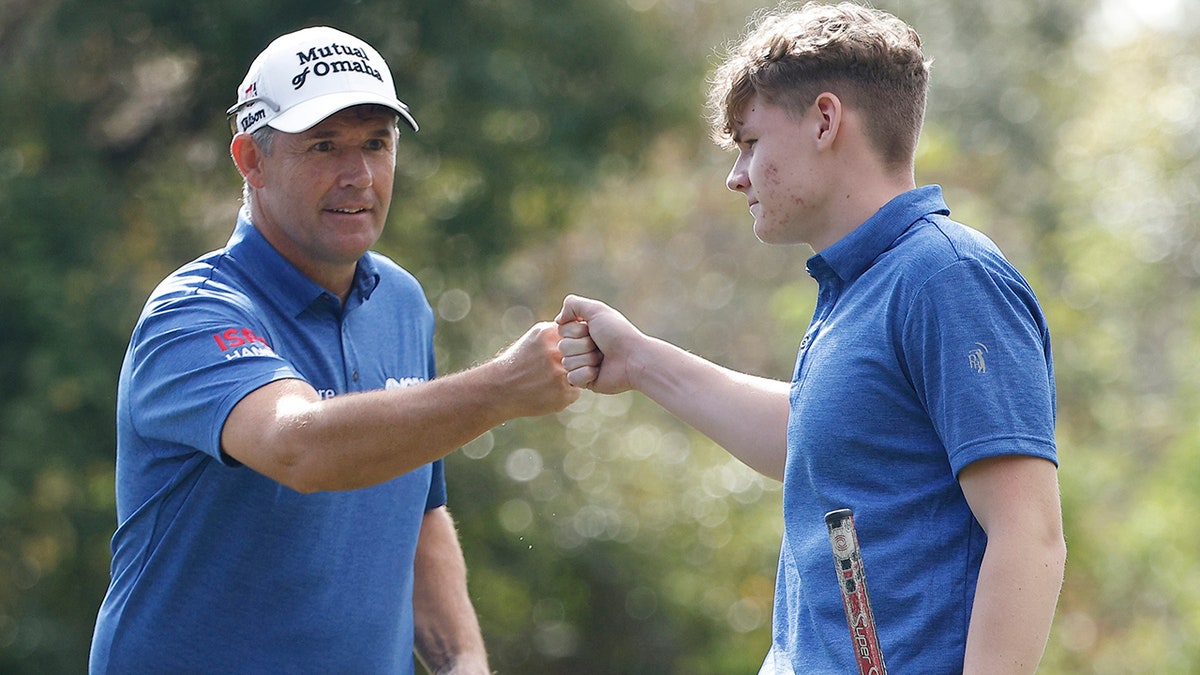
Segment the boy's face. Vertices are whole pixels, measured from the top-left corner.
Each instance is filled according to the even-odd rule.
[[[821,128],[821,114],[814,104],[800,116],[755,95],[747,102],[733,136],[739,154],[726,180],[729,188],[746,196],[754,222],[754,232],[761,241],[768,244],[808,244],[817,250],[829,244],[822,235],[828,226],[827,205],[832,182],[831,174],[821,169],[825,158],[820,151],[818,140]]]

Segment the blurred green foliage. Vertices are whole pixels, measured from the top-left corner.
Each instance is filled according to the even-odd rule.
[[[250,60],[273,37],[303,25],[328,24],[362,35],[388,57],[399,89],[423,127],[402,142],[397,193],[381,249],[418,274],[439,316],[438,365],[447,373],[489,356],[537,320],[552,317],[564,292],[582,292],[611,302],[647,331],[737,369],[786,379],[815,292],[802,267],[809,250],[756,244],[742,202],[721,186],[731,158],[709,145],[699,107],[715,47],[737,36],[755,3],[706,0],[506,0],[313,1],[6,0],[0,14],[0,239],[5,267],[0,279],[0,673],[81,672],[108,571],[113,505],[113,411],[117,370],[132,323],[149,289],[171,269],[226,240],[241,187],[227,155],[228,127],[222,116]],[[1042,673],[1190,673],[1200,668],[1200,593],[1189,580],[1200,565],[1194,516],[1200,509],[1200,120],[1200,8],[1183,0],[1086,0],[934,3],[876,2],[914,23],[935,62],[927,128],[919,150],[918,181],[942,183],[955,216],[993,236],[1031,280],[1048,314],[1055,341],[1062,487],[1069,551],[1067,578]],[[511,421],[448,459],[451,498],[471,570],[471,586],[497,670],[508,673],[753,673],[767,646],[779,527],[779,489],[636,395],[585,397],[553,418]]]

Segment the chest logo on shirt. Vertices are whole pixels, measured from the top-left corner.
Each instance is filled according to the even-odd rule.
[[[968,352],[968,365],[974,371],[980,374],[986,374],[987,368],[985,356],[988,352],[987,346],[982,343],[975,343],[976,347]]]
[[[415,386],[426,381],[424,377],[408,377],[400,378],[388,377],[385,382],[384,389],[389,390],[403,389]],[[318,393],[322,399],[327,399],[332,398],[338,395],[337,390],[328,388],[317,388]]]
[[[402,389],[418,385],[426,381],[425,378],[415,377],[406,377],[398,379],[391,377],[387,377],[385,384],[385,389],[388,390]]]
[[[219,347],[223,356],[227,361],[248,356],[276,355],[264,338],[260,337],[249,328],[231,328],[220,333],[216,333],[212,336]]]

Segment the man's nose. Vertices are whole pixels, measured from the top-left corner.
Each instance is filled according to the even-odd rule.
[[[373,184],[373,173],[367,157],[362,152],[351,152],[346,155],[341,175],[341,181],[344,186],[359,188],[367,188]]]

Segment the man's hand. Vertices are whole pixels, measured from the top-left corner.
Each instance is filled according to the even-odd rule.
[[[581,392],[568,381],[568,372],[564,365],[563,356],[559,350],[559,333],[553,322],[540,322],[531,327],[524,335],[497,355],[491,364],[500,375],[500,383],[506,392],[504,399],[513,409],[509,417],[528,417],[558,412],[578,399]]]

